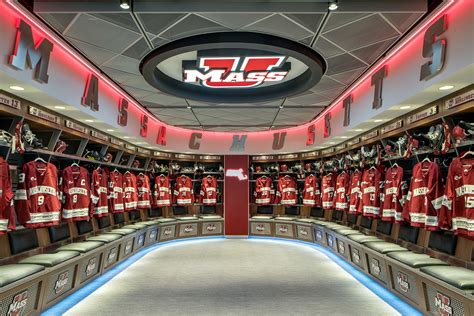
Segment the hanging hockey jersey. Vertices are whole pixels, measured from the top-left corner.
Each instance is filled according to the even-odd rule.
[[[278,190],[276,194],[277,198],[277,204],[288,205],[292,205],[297,204],[297,187],[296,182],[294,178],[287,175],[282,177],[278,180]]]
[[[148,176],[142,173],[141,173],[136,177],[137,179],[137,187],[138,197],[137,208],[139,209],[143,209],[150,208],[151,206],[152,197],[150,187],[150,180]]]
[[[175,203],[181,206],[190,205],[194,202],[194,195],[192,183],[191,179],[187,176],[183,175],[176,179],[174,191]]]
[[[255,203],[258,205],[267,205],[272,203],[274,199],[275,192],[273,186],[273,182],[271,178],[270,177],[262,176],[263,177],[259,177],[256,181],[254,195],[255,199]]]
[[[108,215],[108,191],[107,186],[108,176],[106,171],[102,168],[98,168],[93,170],[92,174],[91,185],[91,199],[93,210],[93,217],[103,217]]]
[[[335,187],[336,177],[333,173],[329,173],[324,176],[323,176],[321,184],[321,192],[322,203],[323,209],[333,209],[334,207],[334,193]]]
[[[438,217],[443,198],[443,187],[439,167],[435,162],[427,161],[423,161],[415,165],[412,172],[412,178],[407,198],[402,215],[404,220],[410,222],[411,226],[420,227],[424,227],[428,230],[434,230],[438,229]]]
[[[135,175],[128,171],[123,174],[123,190],[124,208],[126,212],[131,211],[137,209],[138,200],[137,183],[137,179]]]
[[[318,180],[315,175],[311,174],[305,178],[305,181],[302,196],[303,194],[303,205],[314,206],[321,206],[321,194]]]
[[[155,181],[154,204],[158,207],[170,206],[171,204],[171,195],[170,182],[168,177],[164,175],[159,175],[161,176],[156,177]]]
[[[363,174],[361,184],[361,202],[359,205],[359,213],[361,213],[365,216],[372,217],[378,217],[380,213],[380,199],[381,187],[383,184],[382,174],[379,169],[372,167],[364,171]]]
[[[109,208],[111,212],[116,213],[123,213],[124,211],[123,187],[123,182],[122,175],[118,170],[115,170],[109,174]]]
[[[63,205],[62,214],[62,218],[66,221],[70,221],[89,220],[91,211],[91,195],[89,173],[85,168],[81,167],[76,164],[68,167],[64,168],[60,182],[61,184],[62,201]]]
[[[207,176],[202,179],[201,189],[200,193],[202,202],[205,205],[215,205],[217,202],[218,187],[217,180],[215,177],[209,176]]]
[[[350,186],[349,210],[350,215],[351,214],[356,214],[359,212],[362,194],[361,191],[361,184],[362,172],[356,169],[351,175]]]
[[[58,175],[56,167],[52,164],[40,160],[36,160],[24,164],[22,168],[22,173],[19,174],[19,180],[18,187],[15,193],[15,198],[16,202],[15,207],[17,214],[18,221],[24,226],[30,228],[47,227],[59,224],[61,205],[59,198],[58,181]]]
[[[15,230],[15,220],[13,202],[14,202],[13,198],[14,196],[11,183],[9,166],[5,160],[0,156],[0,235],[4,234],[9,230]]]
[[[446,229],[453,229],[456,235],[463,235],[474,240],[474,158],[455,158],[451,163],[448,172],[446,186],[439,218],[440,227]]]
[[[349,201],[350,193],[349,189],[350,185],[350,177],[347,172],[343,171],[342,173],[337,176],[335,188],[334,199],[334,205],[336,210],[343,211],[348,211],[349,205]]]
[[[381,195],[382,207],[382,220],[387,221],[395,221],[399,222],[403,220],[402,215],[403,206],[405,202],[408,189],[407,183],[403,179],[403,168],[399,166],[393,166],[395,167],[388,168],[386,172],[385,177],[383,188],[383,194]]]

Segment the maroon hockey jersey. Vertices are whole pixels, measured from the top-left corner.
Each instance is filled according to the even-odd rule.
[[[103,217],[108,215],[108,193],[107,184],[108,178],[107,173],[103,168],[98,168],[93,170],[92,174],[91,187],[91,198],[93,210],[93,217]]]
[[[399,222],[402,221],[402,214],[403,206],[405,202],[408,189],[408,187],[405,181],[403,181],[403,167],[396,166],[387,169],[384,182],[383,189],[383,195],[381,195],[382,203],[382,220],[387,221],[395,221]]]
[[[123,187],[123,182],[122,175],[118,170],[115,170],[109,174],[109,208],[111,212],[116,213],[123,213],[124,211]]]
[[[350,186],[349,210],[350,215],[351,214],[356,214],[359,212],[361,200],[362,193],[361,192],[361,184],[362,172],[356,169],[351,175]]]
[[[453,229],[457,235],[463,235],[474,240],[474,158],[455,158],[451,163],[449,168],[445,191],[439,218],[439,224],[441,228],[448,229]]]
[[[13,204],[13,199],[14,195],[12,189],[9,166],[5,160],[0,156],[0,235],[4,234],[9,230],[15,229],[15,220]]]
[[[61,189],[63,206],[62,213],[62,218],[66,221],[70,221],[89,220],[92,207],[91,206],[91,195],[89,174],[86,169],[77,165],[71,165],[63,169],[61,180]]]
[[[337,176],[335,188],[334,199],[334,205],[336,210],[343,211],[348,211],[349,205],[349,201],[350,193],[349,189],[350,183],[350,177],[347,172],[343,171],[342,173]]]
[[[271,178],[270,177],[262,176],[263,177],[259,177],[256,181],[254,195],[255,199],[255,203],[258,205],[267,205],[272,203],[274,199],[275,192],[273,186],[273,182]]]
[[[25,163],[22,168],[22,173],[19,174],[19,180],[18,187],[15,193],[15,198],[16,202],[15,207],[19,222],[24,226],[30,228],[47,227],[59,224],[61,205],[59,198],[58,181],[58,174],[57,169],[53,164],[38,160]]]
[[[321,184],[322,205],[323,209],[333,209],[334,207],[334,193],[335,187],[336,177],[333,173],[329,173],[324,176],[323,176]]]
[[[361,202],[359,205],[359,213],[361,213],[365,216],[372,217],[378,217],[380,212],[380,201],[381,187],[383,184],[382,178],[382,174],[379,169],[372,167],[364,171],[363,174],[361,184]]]
[[[187,205],[191,205],[194,201],[194,195],[192,182],[190,178],[187,176],[183,175],[179,177],[176,180],[174,191],[174,196],[176,204],[182,206]]]
[[[137,209],[138,200],[137,183],[137,179],[135,175],[128,171],[126,171],[123,175],[123,184],[124,208],[126,212],[131,211]]]
[[[150,180],[148,176],[142,173],[139,173],[137,177],[137,185],[138,197],[137,208],[142,209],[150,208],[151,206],[151,202],[152,198],[150,186]]]
[[[217,202],[218,187],[217,180],[215,177],[209,176],[205,176],[202,180],[200,195],[201,195],[202,203],[205,205],[215,205]]]
[[[402,215],[404,220],[410,222],[411,226],[420,227],[424,227],[428,230],[434,230],[438,229],[439,223],[438,217],[443,198],[443,187],[439,167],[435,162],[423,161],[415,165],[412,172],[412,178],[407,198]]]
[[[164,175],[159,175],[161,176],[156,177],[155,182],[154,203],[157,207],[171,206],[171,195],[170,182],[168,177]]]
[[[292,205],[297,204],[297,187],[296,182],[294,178],[287,175],[283,176],[285,177],[281,177],[278,181],[278,189],[276,194],[277,198],[277,204],[288,205]]]
[[[305,182],[303,192],[303,205],[314,206],[321,206],[321,194],[318,180],[315,175],[311,174],[305,178]]]

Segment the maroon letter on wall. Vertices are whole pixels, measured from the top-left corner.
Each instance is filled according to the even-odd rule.
[[[307,131],[307,138],[306,145],[309,146],[309,145],[313,145],[315,140],[315,126],[313,125],[309,125]]]
[[[53,44],[45,38],[37,45],[35,45],[30,25],[29,25],[21,19],[19,22],[13,54],[10,57],[9,64],[15,68],[23,71],[28,66],[35,70],[34,79],[42,83],[48,83],[49,76],[48,75],[48,69],[50,57],[53,48]]]
[[[147,137],[148,118],[148,116],[147,116],[143,114],[141,118],[141,122],[140,135],[143,137]]]
[[[200,144],[197,140],[202,138],[202,133],[192,133],[190,139],[189,144],[189,148],[192,149],[197,150],[200,148]]]
[[[99,109],[98,97],[99,93],[99,83],[98,79],[95,75],[91,74],[88,79],[86,86],[84,95],[82,99],[82,105],[90,107],[92,111],[98,111]]]
[[[166,146],[166,127],[164,126],[160,126],[158,130],[158,133],[156,142],[159,146],[160,145]]]
[[[118,108],[119,115],[118,116],[118,124],[122,126],[126,126],[128,121],[128,102],[126,99],[122,98],[119,103]]]

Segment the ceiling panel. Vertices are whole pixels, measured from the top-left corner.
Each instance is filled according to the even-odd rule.
[[[157,35],[159,34],[185,16],[185,14],[173,13],[163,13],[158,16],[153,13],[141,13],[137,14],[147,32]]]
[[[65,34],[66,36],[115,52],[120,53],[126,48],[140,38],[141,34],[108,22],[87,14],[81,14],[69,27]]]
[[[64,31],[76,16],[78,14],[74,13],[60,13],[52,14],[48,13],[47,13],[40,14],[41,17],[53,26],[53,28],[54,28],[61,33]]]
[[[388,19],[390,23],[391,23],[401,32],[405,32],[424,14],[422,13],[417,12],[413,13],[383,13],[383,16]]]
[[[298,24],[279,14],[276,14],[271,16],[249,26],[243,28],[244,30],[249,31],[256,31],[269,34],[272,34],[287,38],[290,38],[294,40],[300,40],[314,34],[312,32],[298,25]]]
[[[324,33],[324,37],[347,51],[351,51],[360,47],[391,38],[399,35],[399,33],[379,15],[375,14],[358,21],[357,23],[351,23],[328,32]]]
[[[215,32],[229,31],[230,29],[209,20],[201,17],[194,14],[190,14],[190,15],[180,21],[162,33],[160,33],[160,37],[167,39],[175,39],[189,36],[193,35],[206,33]]]
[[[271,14],[265,13],[248,13],[244,14],[228,13],[202,13],[200,15],[205,17],[220,24],[229,28],[233,30],[238,30],[245,26],[249,24],[254,23],[270,15]]]

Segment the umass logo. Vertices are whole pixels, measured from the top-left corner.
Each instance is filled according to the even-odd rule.
[[[8,306],[8,310],[6,314],[8,316],[18,316],[23,315],[28,301],[28,292],[27,290],[25,291],[20,293],[14,296],[12,301],[10,305]]]
[[[246,88],[259,86],[266,82],[276,82],[284,80],[288,73],[291,67],[290,63],[286,62],[287,56],[248,56],[210,57],[201,57],[196,61],[183,61],[183,81],[187,83],[197,83],[203,86],[211,88]]]

